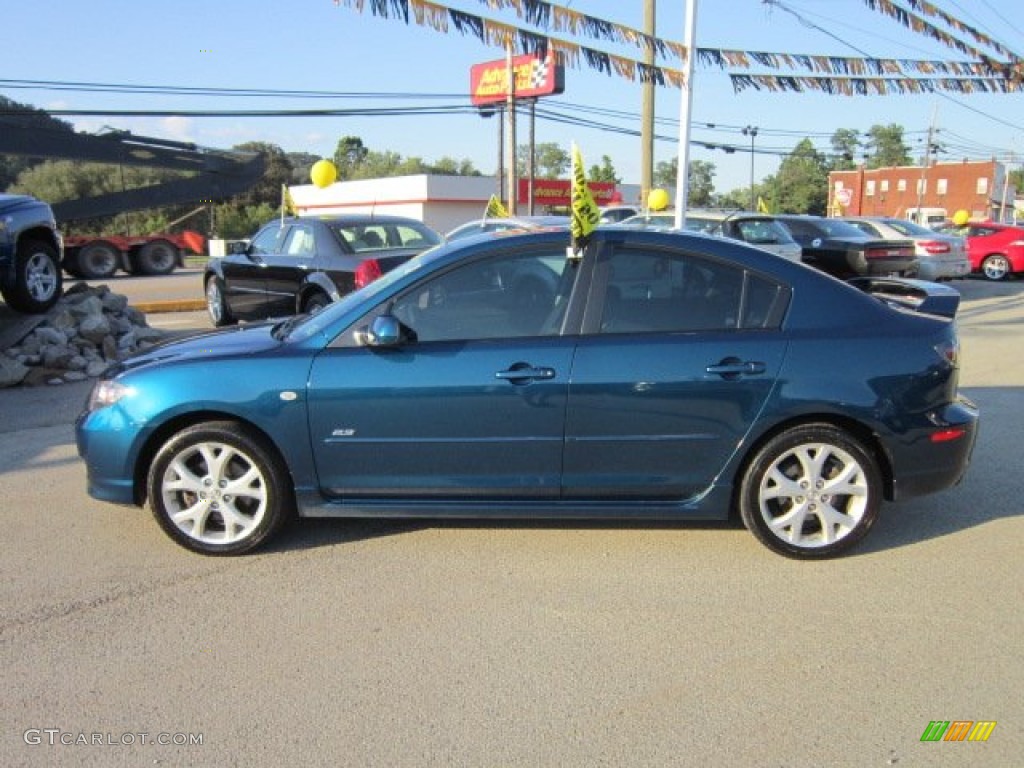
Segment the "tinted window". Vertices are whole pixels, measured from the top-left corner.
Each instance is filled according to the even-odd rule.
[[[732,329],[738,327],[744,274],[742,270],[724,264],[682,254],[633,250],[621,250],[612,255],[605,271],[607,278],[600,327],[601,333],[637,333]]]
[[[564,249],[507,254],[458,266],[417,286],[394,302],[391,313],[411,331],[418,342],[492,339],[557,334],[576,270],[565,257]]]

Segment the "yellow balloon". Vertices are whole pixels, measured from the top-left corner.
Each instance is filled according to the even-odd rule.
[[[953,214],[952,220],[954,225],[958,227],[962,227],[968,223],[970,217],[968,211],[960,209]]]
[[[335,182],[337,178],[337,169],[333,162],[327,159],[323,159],[316,162],[311,169],[311,179],[314,185],[320,188],[324,188],[329,186]]]
[[[649,193],[648,200],[648,208],[653,211],[661,211],[665,209],[669,206],[670,201],[668,193],[663,189],[654,189]]]

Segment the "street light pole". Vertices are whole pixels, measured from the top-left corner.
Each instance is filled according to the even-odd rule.
[[[754,183],[754,140],[758,133],[758,127],[748,125],[742,129],[743,136],[749,135],[751,143],[750,156],[750,211],[756,211],[756,207]]]

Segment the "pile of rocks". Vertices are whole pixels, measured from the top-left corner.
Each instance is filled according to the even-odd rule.
[[[91,286],[82,281],[71,286],[54,307],[45,314],[28,318],[12,330],[3,333],[9,348],[0,350],[0,388],[20,385],[61,384],[100,376],[108,366],[135,352],[147,349],[168,336],[168,332],[149,327],[144,314],[129,305],[126,297],[112,292],[107,285]]]

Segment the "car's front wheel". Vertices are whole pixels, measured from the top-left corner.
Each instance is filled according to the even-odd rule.
[[[795,558],[826,558],[848,550],[864,537],[877,518],[882,500],[882,481],[877,463],[861,443],[845,431],[828,424],[810,424],[792,428],[774,437],[759,449],[747,467],[739,488],[739,510],[744,524],[762,543],[778,553]]]
[[[292,515],[294,500],[287,471],[277,453],[259,436],[237,423],[222,421],[197,424],[175,434],[160,447],[150,467],[147,485],[149,502],[155,517],[166,533],[180,545],[203,554],[230,555],[245,553],[259,546],[274,534]]]
[[[19,312],[34,314],[44,313],[54,306],[62,294],[63,276],[57,250],[51,244],[38,240],[23,240],[18,246],[10,282],[0,280],[0,287],[3,297],[11,308]]]
[[[994,254],[986,257],[983,261],[981,267],[982,274],[988,279],[994,281],[1000,281],[1005,279],[1009,274],[1011,270],[1009,261],[1006,256],[999,254]]]

